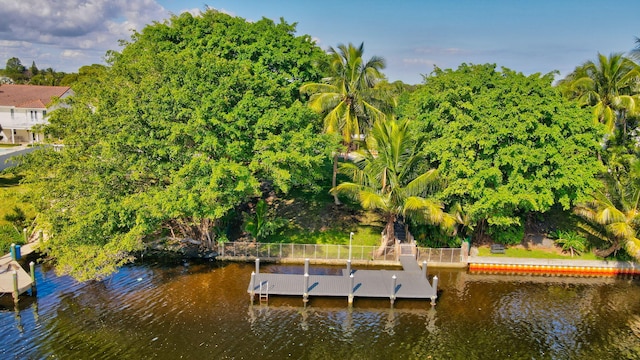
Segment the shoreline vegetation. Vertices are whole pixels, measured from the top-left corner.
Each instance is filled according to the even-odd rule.
[[[348,244],[378,246],[374,258],[399,239],[414,239],[419,247],[440,248],[472,247],[484,255],[486,245],[504,244],[506,257],[595,259],[629,262],[640,259],[640,146],[640,45],[628,54],[601,55],[581,65],[557,83],[553,73],[528,75],[492,64],[462,64],[456,69],[434,68],[418,86],[388,81],[384,74],[385,58],[364,56],[364,44],[342,44],[322,50],[309,35],[297,36],[295,24],[263,18],[254,22],[207,9],[198,15],[183,13],[148,26],[133,35],[120,50],[107,52],[107,65],[85,66],[73,79],[74,96],[57,101],[57,109],[48,113],[48,124],[43,130],[50,142],[65,144],[56,151],[45,146],[37,147],[1,176],[0,247],[38,230],[47,234],[42,251],[60,272],[82,281],[105,278],[149,247],[168,248],[211,257],[221,244],[237,241],[310,244]],[[13,71],[21,63],[12,58]]]

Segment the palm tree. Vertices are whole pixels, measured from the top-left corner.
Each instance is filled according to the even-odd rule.
[[[574,210],[584,221],[581,226],[587,233],[610,244],[607,249],[596,251],[597,255],[605,257],[624,247],[628,254],[640,260],[640,240],[637,233],[640,222],[640,189],[634,181],[624,184],[616,178],[616,174],[607,174],[605,181],[605,191],[598,192],[590,202],[579,204]]]
[[[381,71],[386,66],[383,58],[374,56],[367,61],[363,60],[364,45],[362,42],[358,48],[351,44],[347,46],[340,44],[337,49],[329,48],[329,69],[330,77],[325,78],[319,83],[311,83],[303,85],[300,89],[302,93],[311,94],[309,106],[317,112],[325,114],[324,121],[324,132],[341,135],[343,144],[347,149],[347,153],[353,149],[354,140],[367,133],[374,121],[386,118],[380,104],[389,103],[388,99],[380,95],[376,88],[377,84],[385,79]],[[334,156],[332,187],[336,186],[338,155],[337,151]],[[339,204],[339,199],[335,196],[335,204]]]
[[[359,202],[364,209],[378,211],[383,217],[385,221],[386,240],[382,240],[381,251],[394,241],[394,223],[400,214],[419,221],[451,227],[456,221],[443,210],[443,204],[436,199],[423,197],[433,186],[438,177],[436,170],[432,169],[424,172],[417,172],[422,141],[414,139],[411,135],[408,121],[389,120],[385,122],[378,122],[374,125],[370,135],[367,139],[367,148],[354,152],[354,161],[341,164],[340,171],[352,178],[353,182],[344,182],[330,190],[334,194],[344,194]]]
[[[584,105],[593,107],[594,120],[604,123],[611,134],[617,126],[621,126],[624,136],[627,130],[627,116],[636,115],[640,110],[640,68],[635,62],[619,53],[614,53],[608,57],[598,53],[598,62],[589,61],[578,67],[562,82],[566,94],[571,98],[576,98]]]

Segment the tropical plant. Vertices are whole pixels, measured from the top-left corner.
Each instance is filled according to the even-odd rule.
[[[576,231],[571,230],[569,231],[557,231],[551,235],[555,239],[556,244],[560,245],[564,252],[570,252],[572,257],[574,257],[574,253],[579,255],[587,250],[588,246],[587,239]]]
[[[302,93],[310,94],[309,105],[314,111],[324,114],[324,131],[329,134],[342,135],[342,142],[348,152],[354,149],[354,140],[360,139],[362,135],[366,134],[374,122],[385,118],[385,114],[381,109],[386,104],[390,104],[390,99],[384,96],[384,92],[378,91],[377,85],[385,78],[381,71],[386,66],[383,58],[375,56],[366,61],[363,59],[364,43],[357,47],[352,44],[347,45],[341,44],[335,50],[332,46],[329,50],[328,76],[319,82],[305,84],[300,89]],[[333,167],[332,187],[336,188],[338,160],[338,153],[334,152]],[[338,196],[334,196],[336,204],[339,204]]]
[[[400,215],[427,223],[440,225],[448,228],[454,226],[455,220],[444,211],[444,204],[432,197],[427,197],[439,178],[435,169],[419,172],[419,164],[423,159],[420,153],[422,141],[413,137],[407,120],[389,120],[375,123],[367,141],[366,148],[354,152],[354,161],[341,164],[340,171],[351,178],[354,182],[343,182],[330,191],[335,194],[343,194],[359,202],[364,209],[378,211],[385,220],[386,241],[383,237],[380,250],[394,241],[394,223]]]
[[[245,220],[244,230],[250,234],[256,241],[260,241],[284,225],[282,219],[275,218],[269,214],[266,201],[261,199],[256,203],[254,216],[250,216]]]
[[[597,62],[589,61],[578,67],[561,82],[561,87],[568,97],[577,99],[584,106],[592,106],[594,120],[603,123],[611,134],[618,126],[626,136],[629,116],[635,116],[640,110],[640,68],[634,61],[620,53],[614,53],[607,57],[599,53]]]
[[[596,250],[596,255],[603,257],[609,256],[616,251],[624,248],[628,254],[640,260],[640,240],[637,233],[640,222],[640,209],[639,205],[640,195],[640,187],[622,183],[614,174],[606,174],[605,179],[605,189],[597,192],[591,201],[579,204],[573,209],[582,219],[580,226],[586,233],[608,244],[608,248]]]

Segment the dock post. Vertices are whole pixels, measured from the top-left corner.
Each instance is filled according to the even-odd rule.
[[[350,281],[350,285],[348,298],[348,302],[349,306],[352,306],[354,299],[353,288],[354,290],[354,275],[352,274],[349,275]]]
[[[256,274],[257,273],[253,272],[251,274],[251,288],[250,295],[251,303],[253,304],[254,299],[255,295],[255,289],[256,287],[255,282]]]
[[[351,260],[347,260],[347,274],[351,275]]]
[[[30,265],[30,269],[31,281],[32,282],[31,287],[31,294],[32,296],[36,295],[36,289],[35,270],[35,262],[32,261],[28,264]]]
[[[427,261],[425,260],[423,260],[422,265],[422,274],[424,278],[427,278],[428,273],[427,270]]]
[[[431,305],[434,306],[436,305],[437,293],[438,280],[438,276],[436,274],[433,278],[432,286],[434,291],[434,295],[432,296],[431,297]]]
[[[258,258],[256,258],[255,263],[255,273],[258,274],[260,273],[259,269],[260,263],[260,259]]]
[[[23,229],[23,237],[25,244],[28,243],[27,229],[25,226]]]
[[[392,291],[390,296],[390,300],[392,306],[393,305],[396,297],[396,288],[397,278],[395,274],[392,277]]]
[[[306,305],[308,301],[308,297],[309,279],[309,275],[310,274],[306,273],[304,275],[304,287],[303,298],[303,302],[306,308]]]
[[[304,263],[304,274],[309,274],[309,259],[307,258],[305,258]]]
[[[18,274],[16,270],[13,270],[12,274],[13,282],[13,296],[14,302],[16,305],[19,301],[19,297],[18,278]]]
[[[13,242],[10,246],[10,251],[11,259],[15,261],[17,260],[16,253],[16,244],[14,243]]]

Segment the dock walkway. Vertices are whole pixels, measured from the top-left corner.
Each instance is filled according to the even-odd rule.
[[[257,293],[261,299],[266,298],[270,295],[301,296],[306,304],[309,296],[332,297],[347,297],[350,305],[355,297],[382,298],[389,298],[392,303],[397,299],[405,298],[418,299],[430,299],[433,305],[437,296],[437,275],[431,285],[426,275],[426,268],[422,269],[418,264],[414,256],[400,256],[400,260],[403,266],[403,270],[356,270],[350,271],[350,264],[342,271],[342,275],[309,275],[308,270],[308,261],[305,262],[305,274],[287,274],[259,273],[259,260],[256,260],[256,270],[252,275],[247,291],[250,295],[252,301]]]

